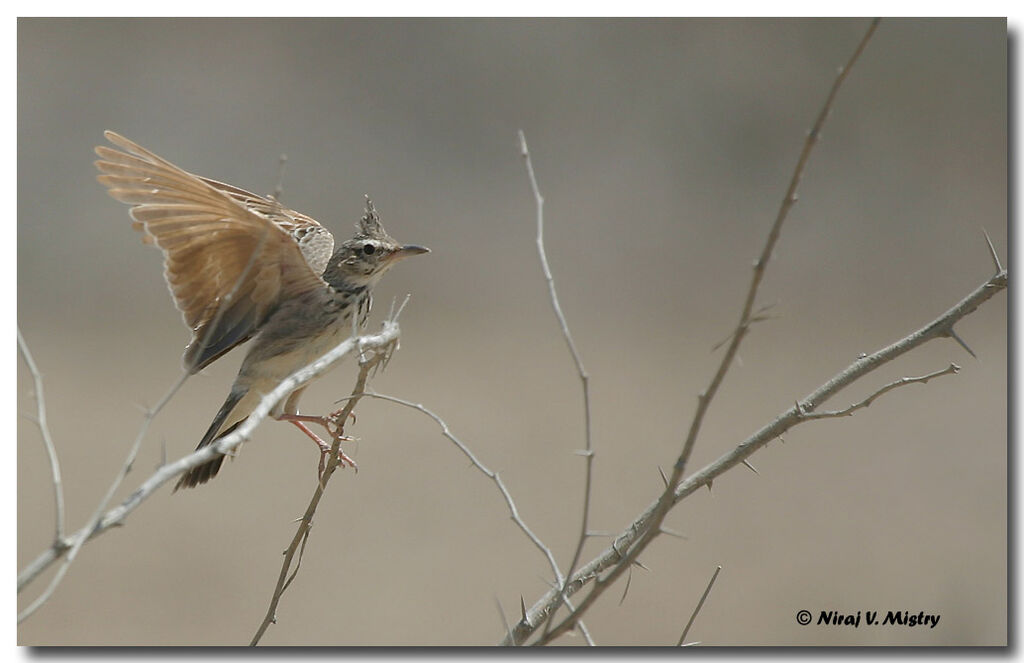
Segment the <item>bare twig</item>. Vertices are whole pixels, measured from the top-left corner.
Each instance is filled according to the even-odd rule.
[[[564,583],[564,577],[549,547],[532,531],[519,514],[518,509],[510,493],[498,473],[491,470],[483,464],[463,442],[453,434],[445,421],[438,415],[421,404],[416,403],[396,397],[369,391],[357,395],[370,397],[402,405],[418,411],[433,419],[440,427],[443,435],[453,443],[470,461],[474,467],[494,482],[509,510],[511,519],[546,558],[559,586]]]
[[[495,603],[501,619],[503,626],[505,627],[506,633],[511,634],[511,627],[500,601],[496,596],[495,598]]]
[[[875,31],[880,19],[874,19],[845,66],[841,67],[817,119],[808,134],[774,222],[758,259],[754,264],[753,272],[740,318],[728,347],[716,373],[706,390],[698,397],[698,406],[681,453],[676,462],[677,474],[681,475],[690,457],[707,410],[723,380],[739,347],[751,325],[751,315],[763,276],[781,233],[782,227],[790,210],[797,201],[796,191],[812,151],[818,141],[839,89]]]
[[[19,327],[17,331],[18,348],[33,379],[34,392],[37,408],[37,413],[34,420],[41,433],[42,439],[50,464],[55,503],[55,524],[54,545],[66,545],[64,538],[65,516],[65,506],[60,468],[56,450],[48,423],[42,376],[37,367]]]
[[[911,384],[919,383],[923,384],[934,378],[959,372],[960,368],[958,365],[951,363],[948,368],[918,377],[904,377],[880,388],[866,398],[841,410],[807,413],[802,416],[807,419],[819,419],[851,416],[856,410],[870,406],[872,402],[882,395],[894,389]]]
[[[318,480],[311,499],[290,544],[286,550],[279,576],[266,613],[249,645],[256,646],[269,626],[276,621],[277,607],[284,592],[297,574],[302,554],[312,526],[313,518],[330,479],[338,465],[338,455],[342,438],[340,429],[334,437],[328,461],[322,476]],[[381,346],[367,359],[360,362],[360,369],[353,392],[338,416],[337,420],[344,423],[360,399],[365,389],[367,380],[372,370],[387,357],[391,344]],[[289,575],[293,559],[295,559],[298,552],[295,570]],[[359,342],[358,337],[351,337],[350,341]],[[392,319],[385,324],[395,324]],[[396,336],[393,342],[398,342]]]
[[[283,179],[285,168],[287,161],[287,155],[282,153],[279,158],[278,173],[277,182],[274,191],[269,196],[280,203],[283,193]]]
[[[544,225],[543,208],[544,200],[539,190],[527,145],[524,133],[521,129],[518,133],[520,143],[521,155],[524,160],[537,208],[537,235],[536,242],[543,272],[549,290],[549,294],[554,311],[584,387],[585,394],[588,377],[560,306],[552,275],[547,258],[544,243]]]
[[[50,598],[62,580],[84,544],[93,534],[100,532],[106,507],[131,469],[149,427],[155,417],[170,400],[189,377],[187,371],[183,374],[146,417],[131,447],[121,470],[94,511],[86,526],[69,539],[70,547],[65,547],[59,543],[50,549],[56,555],[62,555],[67,552],[64,561],[45,590],[24,610],[18,614],[18,624],[30,616]],[[26,571],[19,575],[18,584],[19,590],[43,568],[39,568],[34,574],[29,575]]]
[[[711,578],[698,603],[690,617],[677,643],[677,646],[683,646],[686,637],[693,623],[703,606],[722,568],[719,564],[716,569]]]
[[[310,527],[306,528],[299,549],[294,568],[291,574],[287,579],[280,591],[281,595],[288,588],[297,575],[299,570],[311,529],[311,523]],[[276,624],[276,616],[274,622]],[[284,553],[287,554],[287,549]]]
[[[576,627],[584,639],[588,646],[592,647],[597,646],[590,633],[585,623],[581,619],[576,623]],[[565,603],[571,611],[575,609],[574,605],[566,597]]]
[[[571,561],[565,575],[570,577],[579,561],[587,538],[591,500],[594,453],[592,445],[592,425],[589,376],[584,367],[581,356],[577,349],[560,305],[546,253],[544,241],[544,216],[543,211],[544,201],[534,171],[524,132],[521,129],[518,133],[521,155],[524,161],[536,205],[537,249],[553,309],[574,362],[581,382],[584,408],[585,451],[582,455],[585,459],[585,470],[584,491],[580,531]],[[547,624],[551,624],[550,617]]]
[[[559,568],[551,550],[529,527],[520,515],[514,499],[497,472],[492,471],[479,460],[466,444],[453,434],[444,419],[421,404],[396,397],[371,391],[351,396],[364,396],[398,404],[418,411],[430,418],[440,427],[443,436],[453,443],[470,461],[477,470],[493,481],[508,509],[512,520],[515,524],[544,556],[556,579],[552,591],[557,593],[558,588],[565,585],[565,577]],[[580,620],[577,625],[581,634],[589,645],[593,646],[594,642],[584,623]],[[507,640],[504,644],[518,644],[523,641]],[[573,605],[565,598],[566,604],[570,610],[574,609]],[[523,622],[519,622],[513,630],[518,629]],[[525,616],[526,613],[524,601],[522,607]]]

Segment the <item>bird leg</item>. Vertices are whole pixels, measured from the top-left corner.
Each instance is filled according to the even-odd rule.
[[[323,426],[333,438],[350,441],[353,439],[343,435],[341,427],[329,417],[283,413],[276,418],[282,421],[287,421],[295,425],[312,440],[316,443],[320,450],[321,456],[318,468],[318,478],[322,476],[326,465],[326,459],[331,450],[331,445],[324,441],[307,427],[304,422],[317,423]],[[357,463],[339,448],[338,457],[342,469],[347,465],[358,471]],[[335,423],[337,429],[332,431],[328,424]]]

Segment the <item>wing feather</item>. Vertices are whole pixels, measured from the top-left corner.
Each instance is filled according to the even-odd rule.
[[[315,273],[322,274],[333,251],[334,245],[333,235],[312,218],[283,206],[275,199],[261,196],[232,185],[207,178],[200,178],[207,184],[235,200],[254,213],[264,216],[289,233],[298,244],[303,254]]]
[[[193,373],[256,333],[280,302],[326,286],[322,278],[323,269],[308,259],[290,228],[279,223],[259,207],[249,207],[241,193],[264,201],[264,207],[284,209],[277,203],[226,185],[219,186],[185,171],[120,135],[107,131],[104,136],[120,150],[105,146],[97,147],[99,180],[114,198],[133,206],[130,212],[136,224],[164,253],[165,278],[176,304],[193,334],[185,354],[185,365]],[[313,225],[329,237],[329,233],[310,219]]]

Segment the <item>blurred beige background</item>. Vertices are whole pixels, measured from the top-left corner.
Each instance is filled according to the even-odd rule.
[[[346,237],[369,192],[391,234],[434,251],[391,272],[378,290],[374,327],[393,297],[413,293],[402,321],[402,349],[373,387],[433,408],[508,485],[525,519],[567,565],[577,535],[583,481],[581,400],[577,378],[552,314],[535,250],[534,204],[516,145],[516,129],[525,129],[547,205],[547,246],[562,303],[592,379],[596,451],[592,528],[618,532],[662,489],[657,467],[675,459],[695,404],[719,357],[709,351],[733,326],[749,276],[806,134],[836,73],[867,27],[864,20],[19,20],[18,322],[45,376],[50,419],[64,473],[69,529],[81,527],[118,471],[142,416],[176,379],[187,334],[162,282],[159,253],[140,244],[126,211],[94,181],[92,148],[109,127],[187,169],[257,191],[272,191],[285,152],[284,200]],[[805,425],[751,458],[760,475],[738,467],[675,509],[668,522],[689,540],[663,538],[646,555],[621,606],[621,582],[586,619],[598,644],[673,645],[717,563],[725,568],[688,638],[710,645],[993,645],[1007,642],[1006,296],[1002,293],[958,327],[980,358],[974,361],[952,341],[935,342],[873,375],[831,403],[841,408],[890,380],[961,364],[960,375],[896,391],[853,418]],[[853,360],[927,323],[987,278],[992,271],[982,228],[1006,259],[1006,28],[1002,20],[890,20],[883,23],[838,98],[764,282],[761,297],[777,317],[752,332],[710,413],[691,466],[704,466]],[[544,559],[510,521],[498,493],[422,414],[381,402],[363,402],[354,428],[359,474],[338,473],[320,510],[303,563],[264,645],[489,645],[503,637],[496,598],[511,617],[542,595],[551,576]],[[269,421],[214,483],[180,495],[163,489],[114,530],[88,545],[49,604],[18,628],[21,645],[235,645],[248,643],[266,609],[284,550],[314,488],[317,451],[290,426]],[[242,355],[236,352],[190,382],[157,420],[119,499],[129,494],[161,459],[191,452],[225,395]],[[18,568],[50,544],[53,507],[49,472],[36,427],[18,420]],[[937,629],[798,626],[797,610],[928,611],[942,616]],[[310,388],[304,408],[322,413],[351,389],[355,371],[347,364]],[[30,378],[19,363],[18,411],[34,412]],[[46,585],[48,574],[18,596],[21,609]]]

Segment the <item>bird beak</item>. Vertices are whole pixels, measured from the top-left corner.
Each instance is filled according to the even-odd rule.
[[[428,248],[416,245],[404,245],[391,255],[391,261],[395,262],[402,259],[412,256],[431,252]]]

